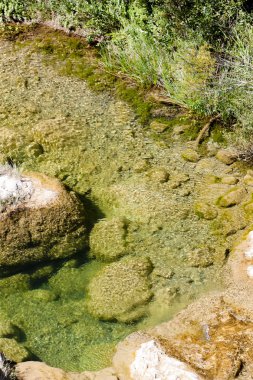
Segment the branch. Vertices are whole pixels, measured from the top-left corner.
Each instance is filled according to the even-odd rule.
[[[196,140],[195,141],[195,148],[199,148],[198,147],[204,136],[209,130],[211,126],[214,122],[215,121],[221,117],[221,114],[217,114],[219,115],[214,116],[211,118],[209,120],[200,131]]]

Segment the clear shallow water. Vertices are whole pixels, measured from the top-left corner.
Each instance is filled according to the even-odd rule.
[[[139,125],[133,112],[126,104],[107,93],[96,94],[89,90],[85,82],[74,78],[60,76],[55,68],[45,65],[45,57],[30,52],[29,48],[14,50],[10,43],[0,43],[0,108],[1,158],[11,157],[21,169],[38,171],[57,177],[71,189],[80,194],[85,200],[90,227],[101,218],[123,217],[129,220],[127,242],[131,255],[149,257],[154,267],[150,280],[154,297],[147,309],[148,317],[136,324],[97,321],[87,310],[87,287],[91,279],[105,265],[96,260],[90,260],[87,252],[81,253],[79,262],[73,260],[45,270],[44,280],[35,280],[36,275],[10,278],[0,281],[0,309],[6,313],[12,322],[24,330],[23,343],[35,356],[51,365],[74,371],[93,370],[109,365],[116,343],[134,330],[151,326],[168,319],[184,306],[209,289],[221,286],[220,271],[224,262],[225,253],[236,237],[236,233],[224,235],[222,220],[217,228],[209,221],[200,220],[193,211],[195,202],[202,198],[214,203],[217,197],[227,189],[225,185],[220,188],[210,182],[210,176],[222,176],[226,167],[213,158],[203,159],[197,166],[186,162],[180,157],[185,145],[178,139],[172,139],[170,130],[163,141]],[[157,175],[162,167],[170,174],[170,181],[161,184]],[[238,220],[236,212],[230,209],[229,221]],[[43,154],[36,154],[36,143],[43,147]]]

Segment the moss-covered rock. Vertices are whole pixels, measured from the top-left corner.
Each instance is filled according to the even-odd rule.
[[[222,184],[233,185],[237,184],[239,180],[237,180],[239,179],[233,176],[226,176],[222,178],[221,177],[221,182]]]
[[[114,218],[110,220],[105,219],[98,222],[94,227],[91,232],[90,237],[90,246],[92,254],[98,259],[105,261],[112,261],[128,253],[126,240],[127,230],[127,223],[124,219],[120,218]]]
[[[141,317],[145,314],[145,308],[143,307],[149,300],[152,296],[152,294],[148,277],[152,270],[152,266],[149,260],[145,258],[130,257],[126,257],[115,263],[109,265],[101,271],[98,275],[94,277],[89,286],[89,299],[88,304],[89,310],[94,316],[103,320],[112,320],[116,319],[123,322],[128,322],[139,319]]]
[[[200,202],[199,202],[195,204],[194,208],[195,214],[199,217],[207,220],[211,220],[216,218],[218,214],[218,213],[215,207],[206,203]]]
[[[182,156],[183,159],[190,162],[195,162],[199,161],[200,157],[198,153],[193,149],[188,149],[184,151],[183,151],[181,156]]]
[[[0,351],[4,353],[7,358],[15,362],[21,362],[29,359],[29,354],[27,350],[20,344],[14,339],[4,338],[0,338]]]
[[[216,157],[217,159],[223,163],[227,165],[231,165],[233,163],[237,160],[237,154],[234,150],[228,149],[221,149],[217,152]]]
[[[240,187],[236,188],[234,188],[230,190],[218,199],[217,204],[222,207],[229,207],[240,204],[246,195],[246,191],[244,188]]]
[[[152,181],[160,183],[164,183],[168,181],[170,176],[168,172],[165,168],[159,167],[155,167],[157,168],[153,168],[149,173],[149,176]]]
[[[3,294],[11,294],[19,292],[24,292],[30,289],[31,287],[30,277],[28,274],[24,274],[20,273],[21,274],[18,274],[0,279],[0,292]]]
[[[28,264],[41,262],[70,256],[79,252],[86,246],[86,235],[84,211],[82,206],[74,194],[68,193],[59,181],[47,177],[41,174],[32,173],[22,178],[24,178],[32,183],[32,193],[28,199],[14,205],[10,205],[1,213],[0,226],[0,266],[3,270],[20,267]]]

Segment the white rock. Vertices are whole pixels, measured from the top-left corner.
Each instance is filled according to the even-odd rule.
[[[163,349],[153,340],[147,342],[142,344],[140,348],[136,352],[135,361],[130,365],[131,376],[133,380],[199,380],[201,379],[198,375],[190,370],[186,364],[174,358],[167,356]]]
[[[253,244],[253,231],[250,231],[247,238],[248,238],[249,242],[252,242]]]
[[[250,246],[244,253],[245,258],[250,260],[253,259],[253,246]]]
[[[248,277],[253,278],[253,265],[249,265],[247,268],[247,273]]]

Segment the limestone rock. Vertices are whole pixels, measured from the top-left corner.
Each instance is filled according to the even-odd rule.
[[[182,152],[182,158],[186,160],[187,161],[191,162],[195,162],[199,161],[200,157],[198,153],[194,150],[192,149],[188,149]]]
[[[218,199],[217,204],[222,207],[229,207],[240,204],[246,195],[246,191],[244,188],[238,187],[239,188],[234,188],[229,191],[221,197]]]
[[[223,184],[234,185],[238,183],[238,179],[236,177],[232,176],[226,176],[222,178],[221,179],[221,183]]]
[[[80,373],[66,372],[58,368],[54,368],[49,366],[44,363],[30,361],[30,362],[19,363],[16,367],[16,375],[18,380],[116,380],[118,379],[113,368],[107,368],[97,372],[91,372],[87,371]]]
[[[197,202],[199,203],[196,203],[194,208],[195,214],[201,218],[208,220],[211,220],[216,218],[218,214],[218,213],[215,207],[206,203],[202,202]]]
[[[105,219],[98,222],[94,227],[91,232],[90,237],[90,246],[92,254],[98,259],[105,261],[113,261],[122,256],[128,253],[126,240],[127,230],[127,223],[124,219],[120,218],[114,218],[110,220]]]
[[[233,163],[237,160],[237,153],[235,151],[228,149],[221,149],[217,152],[216,157],[217,159],[223,163],[227,165],[231,165]]]
[[[168,172],[165,168],[161,168],[157,167],[159,168],[154,168],[150,171],[149,175],[151,180],[155,182],[162,183],[164,183],[168,181],[170,176]]]
[[[72,193],[68,193],[58,180],[49,178],[42,174],[36,173],[32,173],[25,175],[12,174],[11,172],[6,174],[0,174],[0,202],[2,205],[2,211],[0,214],[0,267],[4,270],[11,270],[12,267],[18,268],[28,264],[67,257],[72,255],[83,249],[86,243],[86,234],[84,212],[82,205]]]
[[[249,186],[253,186],[253,176],[252,176],[248,174],[243,178],[243,182],[244,180],[245,185]]]
[[[158,133],[162,133],[168,128],[168,124],[160,122],[160,121],[155,120],[151,122],[150,127],[152,130]]]
[[[0,351],[3,352],[6,357],[11,360],[15,362],[22,362],[20,361],[28,360],[30,356],[28,352],[22,345],[17,343],[15,339],[4,338],[0,338]]]
[[[136,257],[126,257],[115,263],[109,265],[100,271],[92,280],[89,286],[89,297],[88,306],[89,310],[94,316],[103,320],[112,320],[116,319],[124,322],[136,320],[143,316],[145,312],[144,306],[151,298],[152,294],[148,277],[152,269],[152,265],[148,259]]]

